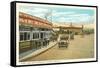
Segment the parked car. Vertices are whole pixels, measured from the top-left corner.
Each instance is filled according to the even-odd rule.
[[[67,35],[59,35],[58,42],[59,49],[61,47],[68,47],[69,41],[69,36]]]

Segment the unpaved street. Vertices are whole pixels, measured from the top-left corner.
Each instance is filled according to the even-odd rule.
[[[75,39],[70,41],[70,43],[67,49],[66,47],[59,48],[58,45],[56,45],[50,49],[46,51],[43,53],[42,53],[39,55],[35,57],[32,57],[24,61],[33,61],[48,60],[52,60],[67,59],[73,59],[88,58],[93,58],[94,56],[94,38],[93,34],[91,35],[87,35],[83,38],[82,39],[79,35],[75,36]]]

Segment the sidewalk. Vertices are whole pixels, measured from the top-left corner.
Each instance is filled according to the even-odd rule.
[[[55,42],[50,42],[48,46],[41,48],[37,50],[34,50],[34,49],[27,52],[23,53],[19,55],[19,61],[22,61],[30,57],[33,57],[38,55],[52,47],[56,45],[57,44],[56,40]]]

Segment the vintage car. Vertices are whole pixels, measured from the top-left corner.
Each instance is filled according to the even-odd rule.
[[[69,41],[69,36],[67,35],[59,35],[58,41],[58,45],[59,49],[61,47],[68,47]]]

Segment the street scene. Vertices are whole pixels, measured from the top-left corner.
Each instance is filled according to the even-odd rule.
[[[19,12],[18,11],[19,17],[19,33],[18,50],[18,54],[19,62],[25,62],[38,61],[55,60],[66,60],[79,59],[83,59],[94,58],[95,56],[95,41],[96,37],[95,36],[96,32],[95,28],[96,30],[95,23],[96,25],[95,18],[95,14],[94,9],[89,9],[70,7],[70,8],[62,6],[62,7],[57,6],[55,7],[45,6],[45,8],[42,4],[42,8],[39,4],[38,6],[34,5],[30,6],[20,5]]]
[[[71,59],[80,59],[84,58],[82,59],[87,58],[93,58],[94,56],[94,45],[92,44],[94,44],[93,40],[94,42],[93,38],[94,40],[93,34],[86,36],[83,38],[82,38],[79,36],[75,36],[75,39],[70,41],[69,46],[68,44],[68,48],[64,47],[60,48],[59,47],[57,43],[55,46],[48,50],[34,57],[34,56],[23,61],[34,61],[49,60],[53,60],[66,59],[64,60]]]

